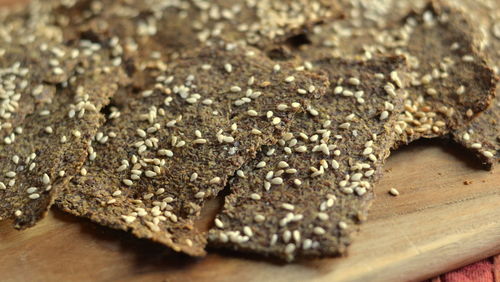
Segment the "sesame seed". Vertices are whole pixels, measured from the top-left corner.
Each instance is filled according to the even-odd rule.
[[[87,175],[87,171],[86,168],[81,168],[80,173],[82,176],[86,176]]]
[[[471,148],[478,149],[482,148],[482,144],[478,143],[473,143],[471,146]]]
[[[313,229],[314,234],[319,235],[323,235],[327,232],[321,227],[317,226]]]
[[[284,161],[281,161],[278,163],[278,167],[281,168],[285,168],[289,167],[288,163]]]
[[[157,173],[153,171],[148,170],[148,171],[145,172],[146,177],[152,178],[153,177],[157,176]]]
[[[195,195],[195,198],[200,199],[204,197],[205,196],[205,192],[201,191],[199,193],[198,191]]]
[[[5,174],[6,176],[6,177],[10,178],[14,178],[16,175],[17,174],[13,171],[10,171]]]
[[[392,187],[389,191],[389,193],[393,196],[397,196],[399,195],[399,191],[397,189],[393,188]]]
[[[289,76],[285,78],[285,82],[290,83],[294,81],[295,79],[295,77],[293,76]]]
[[[294,205],[287,203],[283,203],[281,206],[282,208],[286,210],[293,211],[295,207],[294,206]]]
[[[250,196],[251,199],[256,200],[260,200],[261,198],[262,197],[258,194],[254,193],[253,192]]]
[[[383,111],[380,116],[380,120],[384,120],[388,118],[389,114],[389,112],[387,111]]]
[[[343,230],[346,229],[347,229],[348,226],[347,223],[346,223],[342,221],[341,220],[338,224],[338,227]]]
[[[242,89],[238,86],[231,86],[230,90],[232,91],[230,92],[240,92]]]
[[[125,179],[121,181],[126,185],[129,186],[133,185],[133,184],[132,180],[128,179]]]
[[[470,135],[468,133],[464,133],[463,135],[463,139],[466,141],[469,141],[470,139]]]
[[[254,116],[252,117],[258,116],[258,112],[254,110],[248,110],[247,113],[249,116]]]
[[[243,232],[246,236],[250,237],[254,236],[253,235],[252,229],[248,226],[244,226],[243,228]]]
[[[37,193],[33,193],[32,195],[31,193],[28,197],[33,200],[36,199],[40,198],[40,195]]]
[[[321,212],[319,212],[317,216],[321,221],[325,221],[329,219],[329,218],[328,214]]]
[[[221,228],[221,229],[224,228],[224,224],[223,223],[220,219],[216,218],[215,218],[214,222],[215,222],[216,227]]]
[[[16,210],[14,214],[16,217],[19,217],[23,214],[21,210]]]
[[[482,152],[483,156],[484,156],[488,158],[492,158],[494,155],[492,152],[488,151],[484,151]]]
[[[46,185],[50,184],[50,177],[45,173],[44,173],[42,178],[42,182]]]
[[[224,65],[224,69],[229,73],[231,73],[233,69],[231,64],[227,63]]]
[[[349,84],[356,86],[360,84],[360,80],[358,78],[352,77],[353,78],[349,78],[348,81]]]
[[[275,177],[277,178],[273,178],[271,181],[271,184],[275,185],[279,185],[283,184],[283,179],[280,177]]]
[[[265,161],[261,161],[255,166],[258,168],[262,168],[266,166],[266,162]]]
[[[36,187],[31,187],[27,189],[27,193],[30,194],[34,193],[39,189]]]
[[[215,177],[213,178],[208,182],[211,184],[219,184],[221,182],[221,178],[219,177]]]
[[[136,219],[136,217],[123,215],[120,217],[128,224],[129,224],[135,221]]]

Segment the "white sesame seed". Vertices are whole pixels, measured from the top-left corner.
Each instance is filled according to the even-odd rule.
[[[346,223],[342,221],[341,220],[338,224],[338,227],[343,230],[347,229],[348,226],[347,223]]]
[[[5,174],[6,176],[6,177],[10,178],[14,178],[16,175],[17,174],[13,171],[10,171]]]
[[[21,210],[16,210],[14,214],[16,217],[19,217],[23,214]]]
[[[393,196],[397,196],[399,195],[399,191],[397,189],[393,188],[392,187],[389,191],[389,193]]]
[[[47,185],[50,184],[50,178],[45,172],[42,177],[42,180],[43,184]]]
[[[128,224],[129,224],[135,221],[136,219],[136,217],[123,215],[120,217]]]
[[[216,227],[221,228],[221,229],[224,228],[224,224],[223,223],[220,219],[216,218],[215,218],[214,222],[215,222]]]
[[[133,185],[133,182],[129,179],[123,179],[123,181],[122,181],[125,185],[129,186]]]
[[[286,210],[293,211],[295,207],[294,206],[294,205],[287,203],[283,203],[281,206],[282,208]]]
[[[294,81],[295,79],[295,77],[293,76],[289,76],[285,78],[285,82],[290,83]]]
[[[258,112],[254,110],[248,110],[247,113],[249,116],[254,116],[252,117],[258,116]]]
[[[488,151],[484,151],[482,152],[483,156],[484,156],[488,158],[490,158],[494,157],[494,154],[492,152]]]
[[[199,193],[198,191],[195,195],[195,198],[200,199],[204,197],[205,196],[205,192],[201,191]]]
[[[327,232],[321,227],[317,226],[313,229],[314,234],[319,235],[323,235]]]
[[[86,176],[87,175],[87,171],[86,168],[81,168],[80,173],[82,176]]]
[[[246,236],[251,237],[253,236],[253,232],[251,228],[248,226],[244,226],[243,228],[243,232]]]
[[[278,167],[281,168],[285,168],[289,167],[289,164],[288,163],[284,161],[280,161],[278,164]]]
[[[31,187],[27,189],[27,193],[30,194],[34,193],[39,189],[36,187]]]
[[[171,157],[173,156],[173,152],[171,150],[165,149],[160,149],[158,152],[159,155],[164,156]]]
[[[261,161],[255,166],[258,168],[264,168],[266,166],[266,162],[265,161]]]
[[[251,199],[256,200],[260,200],[261,198],[262,197],[258,194],[254,193],[253,192],[250,196]]]
[[[380,120],[384,120],[388,118],[389,114],[389,112],[387,111],[383,111],[380,116]]]
[[[329,218],[328,214],[321,212],[319,212],[317,216],[321,221],[325,221],[329,219]]]
[[[280,177],[275,177],[277,178],[273,178],[270,182],[271,182],[271,184],[275,185],[279,185],[283,184],[283,179]]]
[[[478,143],[473,143],[471,146],[471,148],[478,149],[482,148],[482,144]]]
[[[219,184],[221,182],[221,178],[219,177],[215,177],[213,178],[208,182],[211,184]]]
[[[349,84],[356,86],[360,84],[360,80],[358,78],[352,77],[353,78],[349,78],[348,81]]]
[[[37,193],[32,193],[34,194],[31,194],[28,196],[29,198],[35,200],[33,199],[37,199],[41,196]]]

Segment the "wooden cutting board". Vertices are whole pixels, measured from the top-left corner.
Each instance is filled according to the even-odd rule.
[[[489,172],[482,170],[464,150],[458,147],[427,141],[413,144],[394,153],[389,159],[385,176],[376,187],[377,197],[372,207],[369,220],[364,224],[350,249],[349,256],[340,258],[312,260],[293,264],[281,264],[256,257],[251,258],[212,251],[205,259],[193,259],[172,253],[161,246],[144,240],[136,239],[125,233],[104,228],[85,220],[66,215],[54,209],[47,218],[31,229],[20,232],[12,229],[7,222],[0,223],[0,280],[5,281],[139,281],[349,281],[405,281],[425,279],[495,254],[500,253],[500,170]],[[220,203],[213,201],[205,214],[213,214]],[[390,196],[387,192],[393,186],[402,193],[397,197]],[[206,215],[204,225],[212,218]],[[472,182],[465,186],[464,181]]]

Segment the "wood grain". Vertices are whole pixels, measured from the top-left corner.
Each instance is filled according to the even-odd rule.
[[[143,240],[136,239],[125,233],[104,228],[83,220],[52,210],[49,217],[33,228],[22,232],[12,230],[7,222],[0,223],[0,281],[107,281],[111,280],[130,281],[354,281],[413,281],[428,278],[500,252],[500,171],[484,172],[464,150],[458,147],[426,141],[413,144],[393,154],[388,161],[386,175],[376,187],[378,197],[374,202],[369,219],[362,227],[347,257],[330,259],[321,259],[291,264],[281,264],[256,257],[251,258],[213,251],[206,258],[198,260],[172,253],[162,246]],[[393,198],[386,191],[395,186],[402,194]],[[212,202],[206,214],[214,214],[220,203]],[[207,215],[202,224],[207,225],[212,217]],[[468,185],[463,184],[465,180],[473,182]]]

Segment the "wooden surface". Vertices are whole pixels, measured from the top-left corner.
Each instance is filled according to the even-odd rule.
[[[372,207],[370,217],[356,238],[347,257],[316,260],[292,264],[281,264],[256,257],[249,258],[212,251],[206,258],[197,260],[171,253],[160,245],[133,238],[125,233],[101,227],[82,219],[75,218],[53,209],[48,218],[33,228],[22,232],[12,230],[7,222],[0,223],[0,280],[5,281],[139,281],[334,281],[400,281],[425,279],[495,254],[500,253],[500,171],[490,172],[484,171],[460,148],[427,141],[413,144],[393,154],[389,159],[385,176],[376,187],[377,197]],[[386,191],[395,186],[402,194],[398,197],[391,197]],[[209,209],[215,210],[219,204],[213,201]],[[212,217],[206,216],[204,224]],[[465,186],[465,180],[473,182]]]

